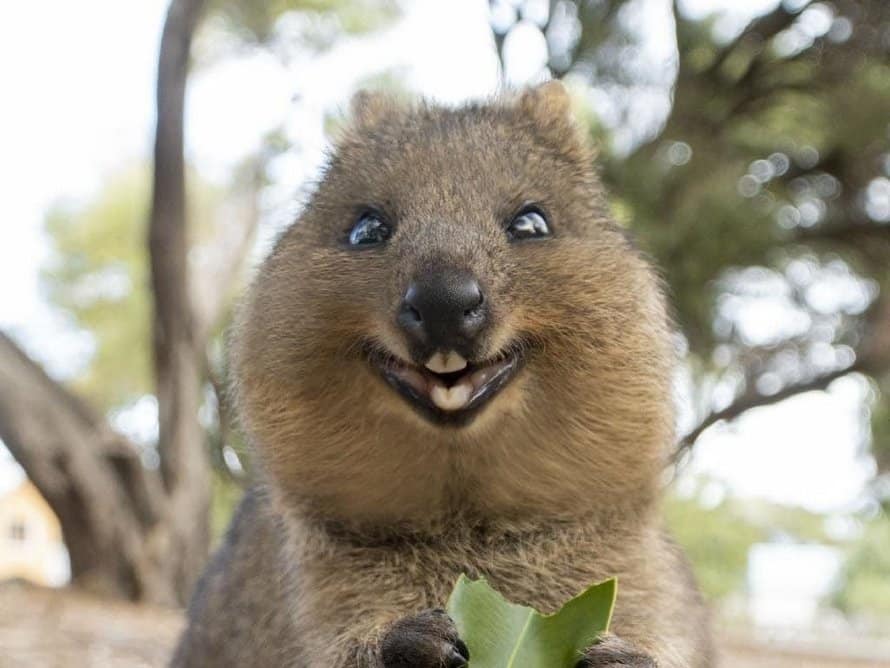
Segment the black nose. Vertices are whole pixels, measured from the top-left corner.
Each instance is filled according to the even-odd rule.
[[[408,336],[414,346],[431,353],[437,349],[446,350],[467,351],[486,323],[487,317],[487,307],[481,287],[471,274],[459,271],[435,271],[420,276],[409,285],[402,302],[397,318],[398,323]]]

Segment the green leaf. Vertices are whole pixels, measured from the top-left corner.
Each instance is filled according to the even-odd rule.
[[[564,604],[560,610],[546,616],[529,607],[509,602],[482,579],[474,581],[461,574],[448,601],[447,609],[470,652],[472,668],[573,668],[586,648],[593,644],[602,633],[608,630],[617,591],[617,582],[614,578],[592,586]]]

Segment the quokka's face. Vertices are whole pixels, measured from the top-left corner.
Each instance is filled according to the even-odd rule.
[[[355,122],[337,146],[323,179],[300,220],[284,235],[258,277],[251,303],[242,314],[242,336],[235,355],[246,418],[265,439],[295,438],[307,421],[339,419],[341,424],[371,428],[382,420],[397,420],[434,430],[464,430],[519,414],[553,420],[571,394],[586,386],[604,356],[626,349],[628,356],[649,344],[639,325],[640,314],[657,302],[656,289],[641,261],[607,220],[589,154],[569,119],[563,91],[536,89],[507,104],[457,110],[395,109],[375,99],[357,98]]]

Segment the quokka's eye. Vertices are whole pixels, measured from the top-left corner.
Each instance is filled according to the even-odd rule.
[[[348,245],[356,247],[379,245],[387,241],[390,237],[392,233],[391,227],[384,221],[380,215],[374,212],[365,212],[358,219],[350,231],[348,237]]]
[[[507,228],[507,234],[511,240],[520,240],[538,238],[545,238],[550,236],[550,228],[546,218],[541,210],[535,207],[526,207],[511,221]]]

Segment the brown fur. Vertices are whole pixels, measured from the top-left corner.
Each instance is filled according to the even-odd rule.
[[[251,493],[192,604],[189,629],[174,662],[176,666],[280,665],[378,668],[380,639],[397,619],[443,605],[458,574],[481,575],[511,599],[549,611],[594,581],[617,575],[620,581],[613,633],[666,668],[712,666],[707,621],[683,557],[661,529],[657,509],[660,473],[674,432],[670,382],[674,362],[663,298],[654,272],[610,221],[589,149],[570,119],[567,96],[559,84],[548,84],[515,97],[452,111],[423,105],[403,109],[381,97],[356,98],[353,123],[340,139],[319,187],[299,221],[285,233],[261,270],[240,313],[232,353],[242,420],[258,456],[263,482]],[[478,353],[483,360],[510,346],[523,349],[524,366],[512,383],[466,428],[442,427],[426,421],[376,375],[365,358],[366,345],[377,345],[409,358],[393,316],[409,279],[418,268],[440,264],[471,270],[484,288],[494,316]],[[398,222],[387,246],[363,251],[344,249],[342,240],[361,209],[371,204]],[[526,202],[536,202],[548,215],[554,236],[542,242],[508,243],[503,224]]]

